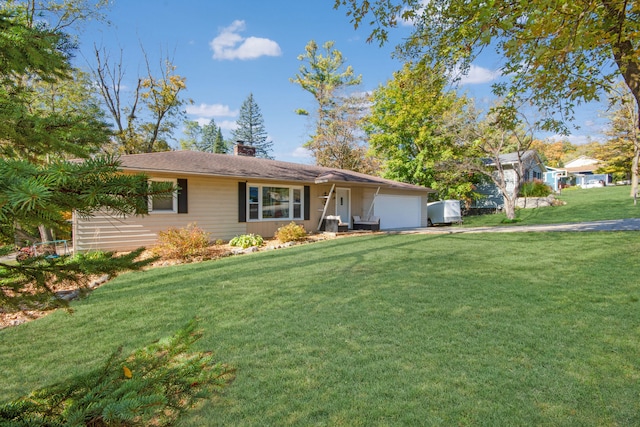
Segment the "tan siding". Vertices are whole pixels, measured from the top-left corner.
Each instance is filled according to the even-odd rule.
[[[97,215],[88,219],[77,218],[74,230],[74,246],[77,251],[97,250],[130,250],[142,246],[151,246],[156,242],[158,233],[172,227],[183,228],[193,223],[209,233],[212,241],[219,239],[228,240],[237,235],[246,233],[246,223],[238,223],[237,181],[217,178],[197,177],[188,177],[188,214],[151,213],[146,216],[115,217],[107,215]]]

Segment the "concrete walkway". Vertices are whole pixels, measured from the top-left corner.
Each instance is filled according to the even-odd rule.
[[[523,226],[519,225],[484,227],[433,226],[433,227],[408,229],[386,230],[390,233],[405,234],[419,233],[428,234],[447,234],[501,232],[505,233],[510,232],[565,232],[612,231],[640,231],[640,218],[598,221],[575,223],[571,223]]]

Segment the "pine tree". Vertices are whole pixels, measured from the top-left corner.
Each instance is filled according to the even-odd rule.
[[[246,100],[242,104],[237,122],[237,128],[232,133],[233,140],[248,145],[254,146],[256,150],[256,157],[272,159],[271,153],[273,142],[267,140],[267,134],[264,125],[264,121],[259,107],[255,101],[251,93]]]
[[[186,138],[180,139],[180,145],[183,150],[189,150],[223,154],[228,153],[228,147],[223,138],[221,128],[216,125],[214,119],[211,119],[209,123],[201,127],[197,121],[187,121],[184,132]]]
[[[223,146],[221,148],[218,138],[221,137],[221,128],[216,125],[214,119],[211,119],[209,123],[202,127],[202,139],[199,145],[197,144],[199,151],[207,152],[212,153],[226,153],[226,147],[224,147],[224,141],[222,141]]]
[[[40,227],[57,230],[66,229],[71,211],[81,215],[90,215],[103,209],[123,214],[137,214],[146,212],[145,196],[173,191],[172,186],[154,187],[150,191],[147,178],[143,175],[122,175],[117,159],[106,156],[90,157],[100,142],[107,140],[107,129],[98,114],[88,117],[57,108],[34,108],[35,105],[45,105],[46,93],[52,93],[37,84],[44,82],[61,86],[73,79],[67,38],[63,33],[50,31],[40,26],[30,26],[30,19],[23,8],[13,8],[9,4],[0,6],[0,133],[0,221],[0,240],[2,244],[13,243],[17,231],[34,233]],[[56,302],[51,286],[63,282],[77,282],[91,274],[110,274],[129,268],[140,268],[133,258],[112,259],[112,254],[107,254],[98,260],[34,257],[17,264],[0,263],[0,304],[3,310],[28,308],[35,305],[41,308]],[[85,158],[84,162],[64,161],[69,156]]]
[[[197,403],[220,391],[235,378],[235,370],[215,360],[211,352],[191,350],[193,346],[202,336],[202,331],[197,329],[197,322],[195,318],[171,337],[137,350],[125,357],[121,346],[97,369],[72,376],[59,383],[47,386],[15,400],[0,405],[0,426],[149,426],[174,426],[179,418]]]
[[[223,139],[222,132],[220,127],[218,127],[214,143],[214,147],[213,152],[215,153],[222,154],[226,154],[229,150],[227,142]]]

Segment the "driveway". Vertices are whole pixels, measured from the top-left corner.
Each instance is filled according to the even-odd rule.
[[[640,231],[640,218],[632,218],[628,219],[597,221],[573,223],[522,226],[518,225],[487,227],[469,227],[447,226],[439,226],[413,229],[391,230],[390,233],[414,233],[437,234],[479,233],[494,232],[569,232],[573,231],[577,232],[600,231]]]

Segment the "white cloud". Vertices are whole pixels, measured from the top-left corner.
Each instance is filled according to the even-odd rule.
[[[236,121],[226,120],[220,122],[216,122],[216,123],[221,129],[226,130],[233,130],[237,129],[238,126]]]
[[[239,34],[247,28],[244,20],[236,20],[231,25],[220,30],[219,35],[210,42],[210,46],[214,53],[212,58],[220,60],[231,60],[238,59],[242,60],[255,59],[264,56],[281,56],[282,52],[278,44],[272,40],[253,36],[245,38]]]
[[[469,70],[466,75],[459,75],[460,79],[459,83],[463,85],[466,84],[481,84],[488,83],[495,80],[501,76],[501,71],[494,71],[475,65],[471,65]]]
[[[308,159],[312,158],[312,154],[311,151],[303,147],[297,147],[291,154],[291,156],[295,158]]]
[[[196,122],[202,127],[209,124],[211,119],[207,118],[200,117],[202,118],[196,118],[194,121]]]
[[[195,106],[187,106],[185,111],[189,114],[199,116],[204,118],[223,117],[233,117],[237,116],[240,112],[231,110],[228,106],[220,104],[206,104],[202,103],[202,104]]]

